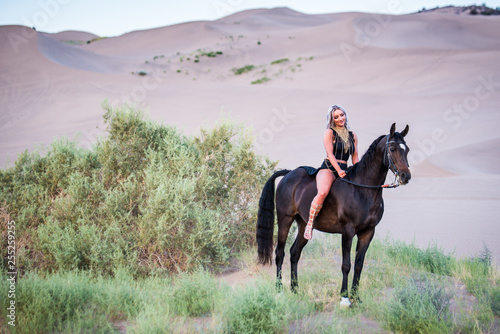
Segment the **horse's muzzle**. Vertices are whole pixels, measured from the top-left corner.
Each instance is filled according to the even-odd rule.
[[[411,173],[410,172],[402,171],[404,172],[400,172],[399,177],[399,182],[401,185],[405,185],[410,181],[411,177]]]

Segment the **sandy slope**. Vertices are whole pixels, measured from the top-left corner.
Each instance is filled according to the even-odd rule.
[[[319,165],[323,157],[322,139],[326,111],[331,104],[341,104],[348,110],[352,127],[360,138],[360,151],[364,152],[373,139],[387,132],[394,121],[400,130],[408,123],[413,179],[408,186],[385,192],[386,212],[377,232],[378,236],[390,235],[425,246],[434,241],[460,256],[477,254],[485,243],[500,260],[499,198],[500,174],[499,153],[500,51],[500,18],[432,13],[394,16],[354,13],[307,15],[284,8],[260,9],[241,12],[213,22],[192,22],[150,30],[132,32],[118,37],[101,39],[83,32],[66,32],[50,35],[19,26],[0,26],[0,162],[4,167],[26,148],[31,149],[38,143],[50,143],[55,136],[73,136],[78,132],[83,146],[89,147],[101,132],[101,102],[106,98],[114,104],[133,102],[145,106],[153,119],[177,125],[187,134],[196,134],[200,126],[213,125],[223,112],[253,128],[258,149],[281,162],[279,167],[292,168],[301,165]],[[254,70],[237,76],[230,69],[254,64]],[[266,83],[253,85],[249,83],[264,77],[272,79]],[[213,58],[202,54],[211,51],[223,52]],[[270,63],[284,58],[289,60],[276,64]],[[148,75],[137,75],[142,70]]]

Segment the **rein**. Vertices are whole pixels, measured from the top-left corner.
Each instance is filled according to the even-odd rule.
[[[396,168],[389,150],[388,149],[388,144],[392,143],[396,143],[393,141],[389,141],[389,139],[390,135],[388,135],[386,140],[385,147],[385,156],[387,157],[389,164],[389,168],[393,174],[394,174],[395,178],[392,184],[376,185],[365,185],[361,184],[341,178],[341,180],[350,184],[361,187],[368,188],[376,188],[374,189],[383,188],[395,188],[399,186],[400,185],[399,178],[399,172]]]
[[[370,188],[395,188],[399,186],[401,184],[397,184],[393,182],[392,184],[378,185],[365,185],[357,183],[341,178],[341,180],[350,184],[361,187]]]

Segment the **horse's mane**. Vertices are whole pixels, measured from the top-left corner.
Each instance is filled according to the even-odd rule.
[[[350,169],[348,173],[349,178],[354,178],[360,169],[362,169],[367,165],[367,161],[371,160],[375,154],[377,145],[379,144],[380,140],[386,136],[387,135],[381,135],[381,136],[374,140],[357,164],[353,165]]]

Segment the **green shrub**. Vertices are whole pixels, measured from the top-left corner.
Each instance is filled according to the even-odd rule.
[[[445,290],[444,286],[436,281],[432,281],[425,277],[417,279],[409,279],[406,283],[396,288],[394,295],[388,306],[385,316],[386,325],[389,329],[397,332],[410,333],[442,333],[451,332],[452,328],[451,314],[449,308],[451,297]]]
[[[254,229],[257,202],[262,186],[273,171],[276,164],[254,153],[252,138],[239,127],[225,120],[209,130],[203,128],[197,137],[185,137],[176,128],[156,123],[146,119],[141,111],[129,106],[115,108],[103,103],[107,136],[101,138],[92,150],[87,150],[66,139],[55,141],[47,150],[21,154],[13,167],[0,171],[0,208],[5,221],[12,219],[16,221],[16,237],[20,258],[18,270],[39,269],[43,271],[81,269],[112,274],[116,268],[125,266],[138,276],[160,271],[166,272],[196,268],[201,265],[215,268],[226,263],[231,253],[254,243]],[[7,247],[1,247],[2,259],[6,258]],[[6,224],[1,223],[0,232],[6,234]]]
[[[212,51],[208,52],[203,52],[199,55],[204,56],[206,56],[211,58],[215,58],[218,55],[222,55],[223,53],[222,51],[218,51],[214,52],[215,51]]]
[[[271,79],[267,77],[263,77],[259,79],[251,82],[251,84],[260,84],[270,81]]]
[[[287,58],[281,58],[283,59],[279,59],[271,62],[271,65],[279,64],[284,62],[288,62],[290,60]]]
[[[477,296],[479,295],[486,294],[490,287],[490,278],[488,274],[489,266],[484,262],[476,258],[477,259],[469,259],[464,261],[463,265],[464,269],[467,274],[463,275],[462,278],[469,292]]]
[[[123,284],[123,279],[116,279],[112,282],[92,279],[90,274],[69,272],[65,273],[52,274],[49,279],[36,274],[30,273],[19,279],[16,285],[16,331],[20,333],[81,332],[114,332],[110,321],[123,318],[127,315],[134,315],[140,302],[138,295],[129,283]],[[1,318],[6,318],[3,310],[7,308],[2,305]],[[1,304],[9,301],[2,298]],[[1,274],[2,282],[7,279]]]
[[[484,244],[483,249],[478,256],[471,258],[462,260],[457,263],[454,268],[455,274],[466,286],[468,291],[477,297],[481,297],[489,294],[492,285],[491,284],[492,279],[491,252]]]
[[[244,73],[249,72],[255,68],[255,66],[253,65],[246,65],[246,66],[239,68],[233,68],[232,70],[235,75],[240,75]]]
[[[129,247],[119,226],[115,225],[104,228],[91,224],[82,223],[76,226],[68,222],[62,226],[58,223],[54,221],[49,221],[38,229],[38,236],[37,245],[41,252],[46,255],[45,261],[49,263],[50,267],[41,269],[70,270],[76,269],[87,270],[93,270],[110,275],[116,267],[126,266],[137,261],[136,254]]]
[[[273,285],[261,283],[254,286],[248,286],[243,290],[235,291],[228,301],[222,314],[225,332],[232,333],[283,333],[288,332],[286,327],[292,316],[288,312],[287,301],[289,301],[285,294],[277,294]]]
[[[451,275],[452,269],[452,257],[443,253],[442,249],[438,248],[435,244],[423,250],[419,248],[414,244],[408,244],[398,241],[394,241],[392,242],[388,242],[387,251],[388,255],[399,263],[409,265],[427,270],[428,272],[440,275]]]
[[[153,305],[147,304],[144,308],[129,326],[127,326],[126,333],[135,333],[139,334],[146,333],[153,333],[157,334],[168,333],[175,333],[175,328],[179,327],[179,323],[176,323],[168,305],[162,304],[161,305],[155,304]]]
[[[219,282],[207,272],[202,270],[199,270],[192,275],[182,274],[177,277],[173,288],[172,299],[172,310],[182,316],[201,316],[211,313],[217,300],[222,296],[222,289]]]
[[[499,287],[495,287],[497,288],[494,288],[491,294],[491,299],[490,304],[492,311],[496,317],[500,316],[500,289]]]
[[[471,293],[476,297],[478,305],[471,316],[468,323],[462,324],[461,330],[465,332],[468,330],[472,332],[488,332],[493,323],[496,314],[498,317],[500,306],[500,295],[498,285],[498,274],[497,269],[492,264],[491,251],[483,244],[483,249],[478,256],[471,258],[458,260],[455,264],[453,270],[453,275],[467,286],[467,291]]]

